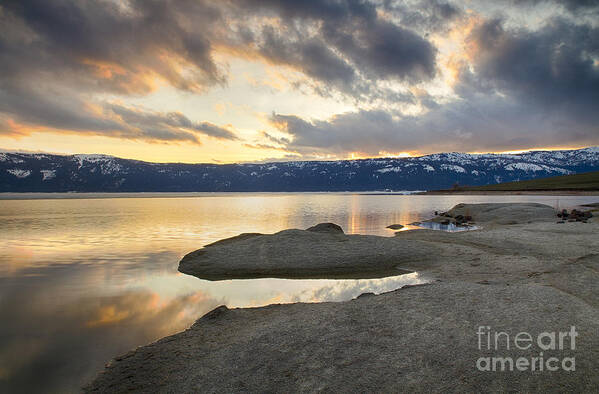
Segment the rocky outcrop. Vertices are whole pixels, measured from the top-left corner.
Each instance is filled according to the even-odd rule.
[[[469,256],[468,245],[457,244],[449,248],[452,238],[440,243],[435,234],[419,233],[418,239],[402,237],[400,233],[395,238],[360,235],[346,235],[339,226],[331,223],[323,223],[305,230],[290,229],[273,234],[260,234],[250,233],[219,241],[186,255],[179,264],[179,272],[210,280],[236,279],[270,277],[295,278],[369,278],[396,275],[402,272],[428,269],[446,263],[446,258],[456,264]],[[554,212],[552,208],[545,205],[524,203],[520,204],[458,204],[442,217],[446,220],[469,216],[486,226],[546,221],[554,221]]]
[[[481,204],[458,204],[448,211],[440,213],[430,220],[445,225],[453,224],[457,226],[463,226],[470,225],[474,223],[485,223],[489,225],[510,225],[543,221],[551,221],[555,216],[554,209],[544,204],[530,203],[485,203]]]
[[[593,213],[587,210],[585,211],[573,209],[569,212],[565,209],[561,210],[563,211],[557,213],[557,217],[563,221],[567,220],[570,222],[582,222],[587,223],[588,219],[593,218]]]
[[[134,351],[114,361],[85,391],[94,392],[338,392],[594,392],[599,386],[599,374],[595,373],[599,362],[599,314],[596,308],[573,296],[551,287],[538,285],[497,286],[460,282],[440,282],[429,285],[412,287],[377,296],[364,297],[340,303],[272,305],[260,308],[230,310],[222,307],[206,315],[185,331]],[[545,360],[554,355],[560,362],[566,357],[575,357],[575,371],[517,371],[479,371],[477,360],[488,357],[538,358],[541,351]],[[566,350],[542,350],[535,344],[528,350],[514,350],[514,336],[520,332],[530,333],[535,339],[542,332],[565,332],[576,326],[575,351],[566,338]],[[500,340],[499,351],[487,349],[485,335],[479,350],[477,332],[481,326],[490,328],[491,335],[499,330],[512,335],[510,351]]]
[[[223,277],[250,275],[282,276],[341,273],[345,275],[382,272],[391,267],[416,270],[434,281],[430,284],[409,287],[379,295],[364,294],[354,300],[338,303],[272,305],[259,308],[228,309],[223,306],[204,316],[189,329],[115,359],[100,376],[84,390],[88,392],[136,391],[141,392],[311,392],[315,391],[354,392],[358,391],[454,392],[595,392],[599,386],[599,239],[599,225],[593,217],[586,226],[575,223],[556,224],[552,208],[538,204],[460,204],[448,212],[453,217],[470,215],[483,226],[483,230],[452,233],[428,230],[405,231],[388,238],[290,229],[273,235],[249,234],[212,244],[183,258],[179,269],[203,277]],[[536,338],[540,333],[568,332],[573,325],[576,331],[575,348],[545,349],[536,344],[523,350],[514,346],[514,337],[522,331]],[[507,332],[512,340],[509,350],[502,341],[498,348],[479,347],[479,327],[486,333]],[[480,358],[500,357],[507,371],[482,371],[476,366]],[[510,369],[506,357],[538,363],[535,371]],[[557,358],[560,365],[556,371],[538,369],[539,358]],[[566,371],[560,362],[574,356],[576,370]]]
[[[416,240],[403,241],[395,238],[359,235],[346,235],[328,224],[316,230],[286,230],[273,234],[257,234],[243,235],[215,243],[186,255],[179,264],[180,272],[211,280],[238,279],[268,277],[297,278],[370,278],[397,275],[408,272],[404,267],[411,264],[432,262],[440,251],[435,245]]]

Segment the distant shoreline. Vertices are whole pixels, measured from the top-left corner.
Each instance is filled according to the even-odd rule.
[[[560,176],[502,183],[479,186],[465,186],[456,184],[452,189],[445,189],[429,191],[423,194],[436,195],[476,195],[480,194],[485,195],[537,195],[541,194],[548,195],[599,195],[599,171]]]
[[[309,191],[287,192],[272,192],[268,191],[260,192],[0,192],[0,200],[43,200],[66,199],[107,199],[130,198],[186,198],[255,195],[276,195],[309,194],[317,195],[324,194],[354,195],[369,196],[373,195],[384,196],[415,196],[438,195],[535,195],[558,196],[592,196],[599,195],[599,190],[594,191],[584,190],[558,190],[536,191],[527,190],[517,191],[472,191],[434,190],[432,191],[398,191],[394,192],[386,191]]]
[[[220,191],[208,192],[204,191],[196,192],[192,191],[186,192],[87,192],[0,192],[0,200],[24,200],[47,199],[93,199],[116,198],[181,198],[204,197],[232,196],[239,195],[278,195],[301,194],[314,194],[312,195],[327,194],[356,195],[398,195],[396,196],[422,194],[422,190],[412,191],[408,190],[400,191]]]
[[[489,190],[485,191],[465,190],[461,191],[443,190],[439,190],[435,191],[430,191],[415,193],[417,195],[556,195],[554,196],[567,195],[584,196],[588,195],[590,196],[599,195],[599,190],[526,190],[509,190],[495,191]]]

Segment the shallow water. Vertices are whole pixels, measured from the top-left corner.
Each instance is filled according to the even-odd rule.
[[[320,222],[330,221],[341,225],[346,232],[392,236],[396,232],[385,228],[389,224],[406,224],[430,218],[435,210],[446,210],[460,202],[540,202],[561,208],[598,201],[598,196],[421,196],[411,195],[333,193],[265,194],[256,193],[224,194],[196,193],[192,194],[102,194],[0,195],[0,374],[0,392],[56,392],[75,391],[98,372],[109,359],[130,349],[184,329],[204,313],[221,304],[231,307],[256,306],[279,302],[348,300],[364,292],[382,292],[425,280],[416,273],[397,277],[363,280],[300,280],[268,279],[209,282],[178,273],[176,264],[184,254],[208,243],[244,232],[270,233],[288,228],[305,228]]]
[[[418,227],[435,230],[450,232],[454,232],[471,231],[480,229],[480,226],[472,225],[466,225],[458,226],[452,223],[448,224],[447,225],[435,222],[416,222],[419,224],[412,224]]]

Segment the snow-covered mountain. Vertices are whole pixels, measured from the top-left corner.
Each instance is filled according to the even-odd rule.
[[[410,158],[386,158],[331,161],[304,161],[251,164],[189,164],[169,163],[163,164],[124,159],[103,155],[79,155],[65,156],[45,154],[0,153],[0,192],[64,192],[68,191],[91,192],[180,191],[354,191],[377,190],[426,190],[448,188],[457,182],[461,185],[480,185],[585,172],[599,170],[599,146],[577,150],[537,151],[519,154],[482,154],[442,153]]]

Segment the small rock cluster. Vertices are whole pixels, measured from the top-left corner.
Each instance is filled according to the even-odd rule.
[[[561,210],[563,211],[557,213],[557,217],[563,219],[557,222],[559,223],[563,223],[567,220],[569,222],[578,222],[587,223],[587,220],[591,218],[594,215],[589,211],[581,211],[576,209],[572,209],[569,214],[566,209]]]
[[[473,218],[469,215],[463,215],[459,214],[455,216],[455,217],[451,214],[447,212],[443,212],[439,213],[440,212],[435,211],[435,215],[437,215],[436,221],[443,225],[449,225],[451,222],[457,226],[466,226],[474,224],[472,222]]]

